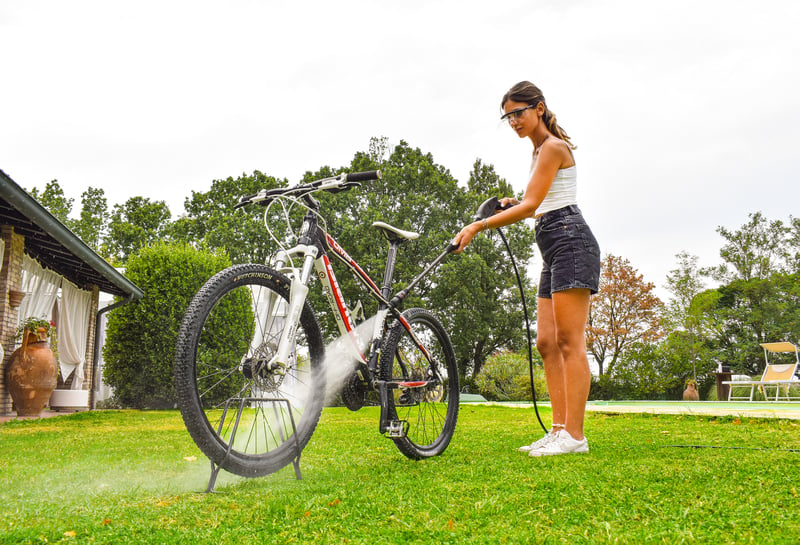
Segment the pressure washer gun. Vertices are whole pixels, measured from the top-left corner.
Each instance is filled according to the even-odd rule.
[[[475,215],[475,221],[486,219],[494,215],[498,211],[510,208],[515,205],[509,204],[503,206],[497,197],[493,196],[482,203],[478,208]]]

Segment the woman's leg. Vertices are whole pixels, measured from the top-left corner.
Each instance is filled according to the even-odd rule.
[[[585,332],[589,309],[590,293],[588,289],[576,288],[553,293],[552,306],[553,325],[555,340],[562,364],[565,413],[565,428],[575,440],[581,440],[584,436],[583,428],[586,403],[591,385],[591,378],[586,351]]]
[[[566,422],[567,408],[565,393],[565,384],[564,365],[561,352],[558,346],[556,335],[556,325],[552,299],[546,298],[537,298],[537,348],[542,358],[549,395],[551,403],[553,424],[559,424],[563,426]]]

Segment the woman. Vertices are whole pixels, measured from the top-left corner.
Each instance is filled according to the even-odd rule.
[[[511,88],[502,99],[503,120],[507,121],[520,138],[529,138],[533,145],[533,157],[529,181],[522,202],[512,198],[502,198],[502,205],[515,205],[488,218],[465,226],[455,238],[456,252],[461,252],[480,231],[509,225],[530,217],[535,217],[536,240],[544,262],[538,290],[538,324],[537,347],[542,357],[552,407],[553,423],[550,432],[540,439],[519,449],[533,456],[541,456],[588,452],[588,444],[583,431],[585,407],[589,392],[591,379],[586,352],[584,331],[588,316],[590,296],[598,291],[600,266],[600,251],[597,241],[582,216],[576,202],[576,168],[572,152],[574,148],[566,132],[556,123],[556,117],[547,107],[541,91],[530,82],[520,82]]]

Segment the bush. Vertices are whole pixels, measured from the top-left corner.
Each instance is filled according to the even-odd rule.
[[[592,376],[589,396],[589,400],[608,400],[625,399],[620,396],[620,389],[616,382],[606,374],[598,376]]]
[[[606,374],[599,377],[593,377],[589,399],[618,400],[650,400],[681,399],[686,379],[691,378],[691,368],[685,369],[685,364],[680,365],[674,361],[676,355],[664,344],[660,345],[633,343]],[[713,376],[698,376],[698,390],[704,392]]]
[[[528,401],[532,399],[528,358],[526,353],[501,352],[490,356],[475,379],[475,385],[479,393],[489,400],[500,401]],[[534,382],[537,400],[549,400],[549,396],[539,353],[534,350]]]
[[[173,365],[177,336],[184,313],[194,295],[212,275],[230,265],[230,260],[223,254],[194,249],[184,245],[157,244],[143,249],[136,255],[130,256],[125,275],[145,293],[142,299],[115,309],[109,315],[105,346],[103,353],[105,361],[104,376],[106,381],[114,390],[115,402],[125,407],[144,408],[159,408],[174,407],[176,402],[173,374]]]

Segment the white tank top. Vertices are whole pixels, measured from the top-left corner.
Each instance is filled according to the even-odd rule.
[[[571,205],[577,205],[577,176],[576,165],[567,168],[559,169],[547,194],[542,202],[536,210],[534,216],[538,217],[545,213]],[[531,177],[532,177],[534,169],[531,169]]]

